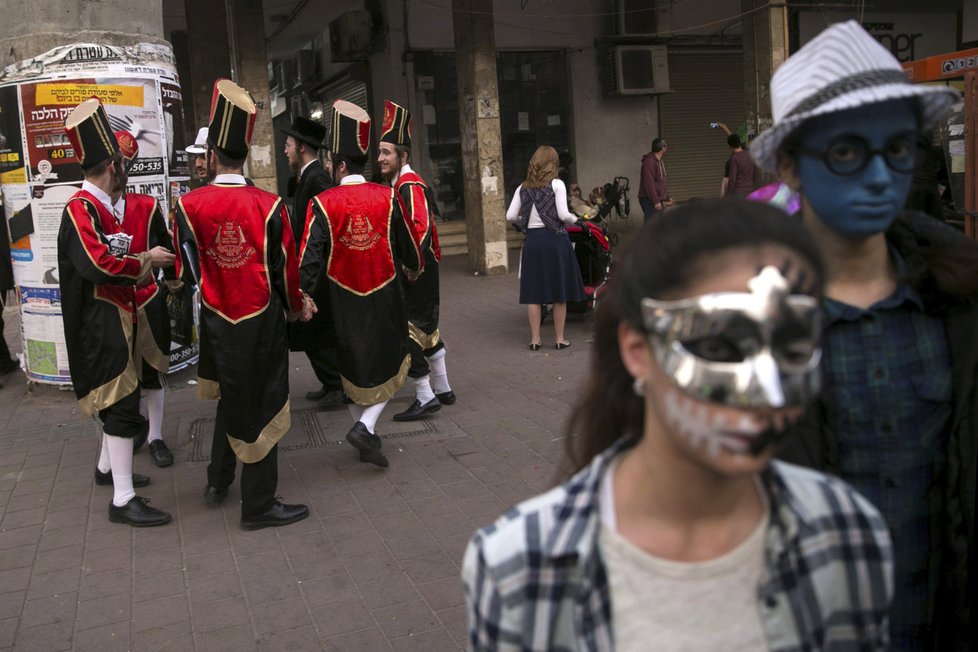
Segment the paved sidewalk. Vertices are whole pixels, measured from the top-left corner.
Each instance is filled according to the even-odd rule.
[[[312,516],[299,524],[250,532],[240,531],[237,482],[222,507],[209,507],[202,498],[215,403],[196,400],[193,370],[170,375],[163,435],[177,458],[170,469],[155,469],[145,449],[135,457],[135,471],[152,476],[152,484],[139,492],[175,518],[167,527],[140,529],[109,523],[106,513],[112,490],[92,482],[97,452],[94,425],[81,417],[72,393],[42,386],[29,387],[18,372],[0,390],[0,650],[315,650],[356,651],[464,649],[466,623],[459,571],[465,544],[475,527],[488,523],[510,505],[552,485],[563,450],[563,424],[581,391],[589,355],[590,315],[567,320],[571,349],[554,351],[552,323],[544,323],[544,349],[530,353],[525,309],[518,305],[517,274],[485,278],[468,274],[464,258],[452,257],[442,263],[442,332],[448,346],[447,369],[459,402],[420,422],[399,424],[390,419],[413,400],[407,387],[387,408],[378,425],[391,466],[387,471],[358,463],[355,451],[342,440],[352,422],[346,410],[319,412],[303,396],[315,383],[305,355],[292,354],[292,429],[281,445],[278,492],[286,502],[307,502]],[[18,322],[8,310],[7,338],[19,352]]]

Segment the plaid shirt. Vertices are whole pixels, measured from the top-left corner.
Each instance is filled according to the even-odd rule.
[[[518,505],[493,524],[476,532],[467,549],[463,565],[463,578],[468,604],[470,650],[510,650],[564,652],[573,650],[606,651],[614,650],[611,598],[606,572],[598,550],[600,483],[611,459],[631,444],[623,438],[564,484]],[[892,549],[884,520],[869,503],[841,481],[785,463],[773,462],[760,476],[771,505],[771,524],[765,536],[765,569],[757,589],[759,612],[770,650],[878,650],[887,647],[886,614],[892,592]]]

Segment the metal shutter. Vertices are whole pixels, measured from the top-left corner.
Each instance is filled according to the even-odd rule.
[[[664,159],[668,175],[668,186],[671,197],[676,201],[719,196],[725,163],[730,154],[724,131],[708,127],[710,122],[724,122],[734,133],[745,121],[745,109],[743,72],[744,60],[741,52],[722,52],[669,50],[669,71],[672,93],[659,96],[661,135],[668,143],[668,152]]]

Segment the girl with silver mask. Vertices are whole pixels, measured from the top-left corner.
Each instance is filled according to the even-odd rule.
[[[772,460],[777,445],[819,392],[819,300],[824,288],[824,267],[804,227],[772,207],[740,201],[708,200],[681,207],[645,224],[620,260],[595,318],[592,366],[583,400],[570,419],[568,454],[574,475],[561,485],[518,506],[472,538],[462,569],[469,605],[470,648],[478,650],[883,649],[887,641],[886,612],[892,589],[892,548],[884,521],[873,507],[846,484],[827,476]]]

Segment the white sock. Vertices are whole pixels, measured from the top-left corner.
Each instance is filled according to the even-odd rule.
[[[350,403],[348,406],[348,410],[351,416],[355,422],[360,420],[361,415],[363,414],[364,408],[358,404],[354,403]]]
[[[358,420],[363,423],[371,434],[375,434],[375,426],[383,410],[387,403],[387,401],[382,402],[368,407],[364,409],[362,414]]]
[[[111,469],[109,454],[107,437],[103,431],[100,424],[96,423],[97,432],[99,433],[100,445],[100,453],[97,465],[98,470],[103,473],[108,473]]]
[[[164,406],[164,389],[152,389],[145,391],[145,400],[148,410],[148,419],[149,425],[148,442],[163,439],[161,434]]]
[[[430,376],[430,383],[432,388],[435,393],[443,393],[451,391],[447,376],[447,371],[445,361],[446,349],[442,348],[427,358],[428,363],[431,371]]]
[[[429,380],[429,375],[426,375],[420,378],[412,378],[411,381],[414,386],[416,399],[423,405],[429,402],[435,398],[435,394],[432,390]]]
[[[113,504],[118,507],[124,506],[136,495],[133,486],[132,476],[133,454],[133,439],[114,436],[105,434],[108,448],[114,487],[114,493]]]

